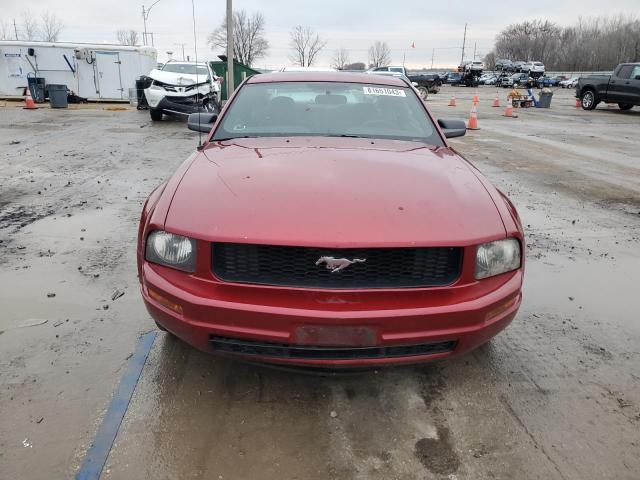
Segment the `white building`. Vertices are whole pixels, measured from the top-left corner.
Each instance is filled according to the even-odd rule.
[[[30,76],[44,77],[46,84],[64,84],[78,95],[93,100],[129,100],[129,88],[135,88],[135,81],[139,76],[148,74],[157,64],[157,52],[154,48],[116,45],[14,41],[0,41],[0,97],[21,96]]]

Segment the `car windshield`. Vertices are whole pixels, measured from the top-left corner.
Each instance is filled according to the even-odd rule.
[[[418,141],[442,147],[443,142],[420,100],[412,89],[364,83],[320,82],[273,82],[265,83],[245,84],[231,104],[214,134],[213,140],[248,137],[297,136],[321,136],[379,138]]]
[[[194,75],[200,75],[207,76],[209,73],[207,67],[203,65],[188,64],[180,63],[169,63],[164,66],[163,71],[175,73],[178,73]]]

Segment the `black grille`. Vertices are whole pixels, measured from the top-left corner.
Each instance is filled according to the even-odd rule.
[[[226,243],[213,243],[212,248],[212,270],[219,279],[229,282],[296,287],[346,289],[387,288],[401,288],[439,286],[451,284],[459,277],[462,259],[462,248],[454,247],[331,249],[319,248]],[[366,259],[365,262],[352,264],[338,272],[329,271],[324,263],[316,265],[317,260],[324,256],[352,259]]]
[[[326,360],[374,359],[429,355],[454,351],[457,341],[450,341],[413,345],[401,345],[382,347],[321,347],[249,341],[222,337],[212,336],[209,341],[214,351],[244,355],[278,358]]]

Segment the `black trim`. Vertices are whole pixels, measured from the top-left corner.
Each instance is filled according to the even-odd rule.
[[[458,341],[449,341],[412,345],[403,345],[368,347],[346,347],[316,346],[285,344],[244,340],[215,336],[210,336],[210,344],[214,351],[247,356],[255,356],[290,359],[323,360],[342,360],[396,358],[437,354],[450,352],[455,349]]]

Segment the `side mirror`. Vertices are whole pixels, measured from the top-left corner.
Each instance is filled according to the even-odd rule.
[[[466,125],[464,121],[460,120],[456,120],[438,119],[438,123],[444,134],[446,138],[452,138],[464,136],[466,133]]]
[[[640,75],[636,75],[635,78],[635,80],[640,80]]]
[[[189,130],[206,133],[209,133],[214,123],[217,119],[217,114],[205,113],[193,113],[188,116],[187,126]]]

